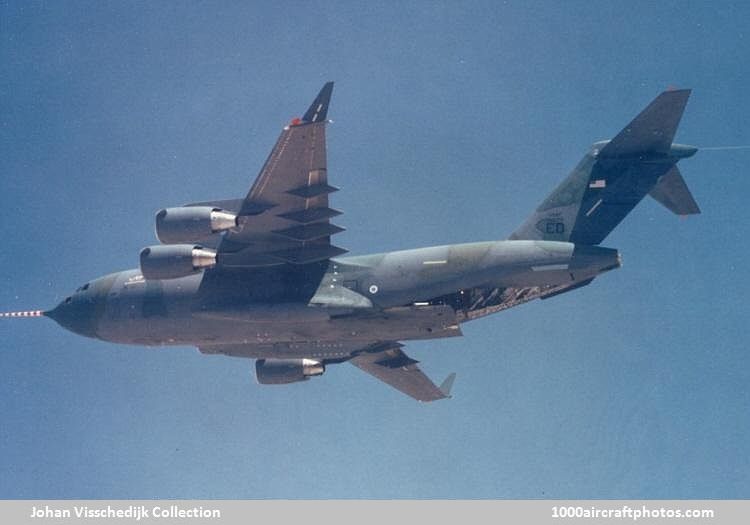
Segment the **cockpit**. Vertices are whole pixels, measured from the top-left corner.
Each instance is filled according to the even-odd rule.
[[[67,297],[54,309],[45,314],[66,328],[72,331],[88,337],[96,337],[96,327],[105,305],[104,301],[108,292],[115,280],[116,275],[112,274],[86,283],[78,287],[71,295]]]
[[[83,285],[79,287],[75,290],[74,294],[65,298],[63,301],[64,304],[71,304],[75,296],[81,294],[86,291],[90,288],[91,283],[88,282]]]

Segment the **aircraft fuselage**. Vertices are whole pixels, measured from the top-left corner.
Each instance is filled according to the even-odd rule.
[[[145,280],[139,270],[128,270],[104,276],[85,285],[48,314],[67,328],[82,335],[119,343],[146,345],[195,345],[201,347],[232,344],[272,345],[279,342],[317,344],[328,357],[336,356],[335,343],[378,340],[386,332],[390,338],[401,340],[438,338],[461,335],[453,308],[444,307],[445,298],[478,287],[502,289],[547,286],[587,280],[620,264],[617,250],[553,241],[496,241],[433,247],[362,256],[345,257],[329,260],[316,290],[308,299],[280,303],[250,298],[217,304],[206,300],[200,291],[206,272],[175,279]],[[299,355],[314,356],[308,345]],[[274,352],[259,350],[259,358]]]

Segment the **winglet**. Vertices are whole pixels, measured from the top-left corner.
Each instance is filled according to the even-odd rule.
[[[325,121],[326,119],[332,93],[334,82],[327,82],[322,88],[316,98],[303,116],[302,121],[306,123],[311,123]]]
[[[446,378],[439,387],[439,389],[447,399],[452,397],[450,394],[452,388],[456,377],[456,373],[450,373]]]

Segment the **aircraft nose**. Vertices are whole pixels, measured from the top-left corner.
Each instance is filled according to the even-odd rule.
[[[92,300],[74,298],[68,297],[51,310],[44,312],[44,315],[52,319],[64,328],[70,331],[86,337],[96,338],[96,315],[95,306]]]

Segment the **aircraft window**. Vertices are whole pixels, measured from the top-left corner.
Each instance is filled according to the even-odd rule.
[[[86,283],[86,284],[82,286],[82,290],[84,291],[88,289],[89,287],[89,283]]]
[[[72,301],[72,297],[68,296],[70,297],[67,297],[64,301],[65,304],[70,304]]]

